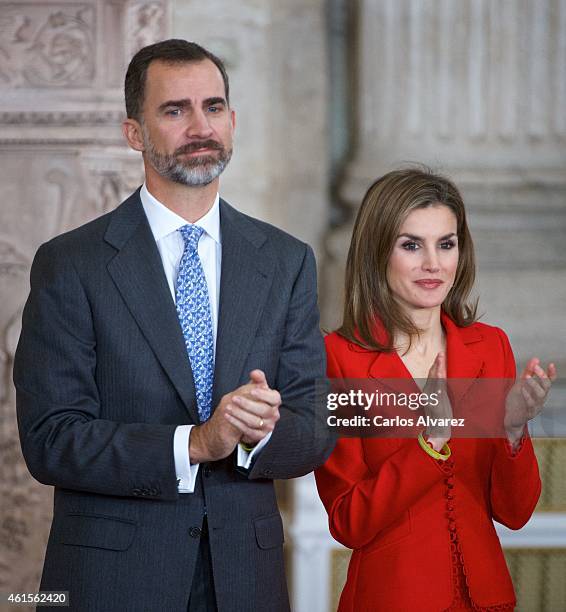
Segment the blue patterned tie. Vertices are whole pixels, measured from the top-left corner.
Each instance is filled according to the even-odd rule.
[[[204,231],[201,227],[194,225],[186,225],[178,229],[184,239],[185,247],[180,263],[176,286],[176,306],[194,379],[199,417],[202,423],[210,417],[211,410],[214,367],[213,332],[208,289],[203,269],[197,250],[199,240]]]

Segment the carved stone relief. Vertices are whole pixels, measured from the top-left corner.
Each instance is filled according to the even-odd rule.
[[[0,236],[0,294],[3,300],[3,306],[0,312],[0,329],[3,333],[0,337],[0,404],[11,404],[14,398],[13,387],[11,380],[11,363],[16,344],[13,338],[19,336],[19,322],[21,295],[26,291],[28,284],[28,278],[29,262],[27,256],[19,251],[18,247],[11,240],[9,236]]]
[[[30,260],[28,254],[23,252],[11,234],[4,231],[0,239],[0,294],[3,298],[0,313],[0,494],[2,501],[0,512],[0,590],[27,590],[37,585],[50,517],[51,492],[48,488],[39,486],[29,474],[21,455],[15,412],[15,396],[11,378],[13,359],[21,327],[21,305],[27,291]]]
[[[86,3],[0,3],[0,31],[2,43],[0,45],[0,87],[86,87],[90,86],[94,72],[95,42],[95,7]]]
[[[126,16],[127,22],[127,38],[128,42],[126,59],[129,60],[137,50],[160,39],[164,30],[166,14],[166,9],[163,2],[133,2],[129,3]]]
[[[132,193],[143,181],[143,171],[139,154],[123,148],[99,148],[91,147],[81,152],[80,162],[88,177],[87,194],[95,212],[94,216],[98,216],[108,212]]]
[[[29,475],[21,454],[15,411],[15,394],[11,378],[13,359],[20,331],[22,310],[29,288],[29,270],[34,253],[40,244],[54,236],[112,209],[141,183],[143,176],[141,158],[127,149],[121,135],[120,125],[124,115],[122,86],[125,68],[131,54],[141,46],[166,37],[169,28],[169,1],[133,2],[127,0],[39,1],[0,1],[0,179],[4,197],[0,215],[0,451],[0,591],[37,591],[51,516],[52,489],[39,484]]]

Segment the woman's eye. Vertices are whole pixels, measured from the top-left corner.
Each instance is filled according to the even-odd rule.
[[[413,241],[408,241],[402,244],[402,248],[408,251],[414,251],[418,249],[419,247],[417,243]]]
[[[456,243],[452,240],[446,240],[448,241],[444,241],[440,244],[441,248],[441,249],[448,250],[454,248],[455,244]]]

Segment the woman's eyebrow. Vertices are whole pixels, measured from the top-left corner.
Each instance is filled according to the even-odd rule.
[[[412,240],[417,241],[422,241],[423,239],[422,237],[412,234],[407,233],[403,233],[398,236],[398,238],[400,238],[405,237]],[[447,234],[439,238],[439,240],[445,240],[456,236],[456,233],[452,232],[452,233]]]

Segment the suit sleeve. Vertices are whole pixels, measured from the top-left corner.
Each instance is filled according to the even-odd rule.
[[[325,370],[326,364],[323,339],[319,327],[319,315],[317,303],[317,286],[315,258],[311,248],[306,245],[301,266],[292,289],[287,316],[284,340],[280,355],[275,387],[281,394],[280,418],[269,441],[258,455],[249,473],[249,478],[263,478],[286,479],[305,475],[324,462],[334,445],[334,441],[326,428],[316,402],[316,387],[326,384]]]
[[[534,510],[539,498],[541,490],[541,482],[536,458],[532,442],[527,432],[518,451],[514,453],[507,440],[502,438],[494,440],[495,449],[491,472],[490,495],[493,518],[502,524],[512,529],[519,529],[528,521]],[[502,330],[498,329],[498,335],[502,346],[504,358],[504,378],[515,380],[516,374],[515,359],[507,336]]]
[[[365,461],[363,444],[361,438],[341,438],[325,465],[314,471],[319,494],[328,514],[330,532],[337,541],[350,548],[360,548],[372,541],[383,530],[390,526],[436,483],[445,477],[439,462],[428,456],[419,446],[417,440],[405,440],[376,470],[371,471]],[[343,378],[338,359],[327,343],[328,361],[328,377],[333,378]]]
[[[173,449],[174,425],[116,422],[101,418],[101,403],[96,384],[96,337],[90,306],[80,279],[68,254],[63,252],[55,240],[38,249],[31,271],[31,291],[23,312],[22,331],[15,356],[14,375],[18,421],[23,456],[32,475],[41,483],[64,488],[116,496],[133,496],[160,499],[176,499],[178,495],[176,482]]]

